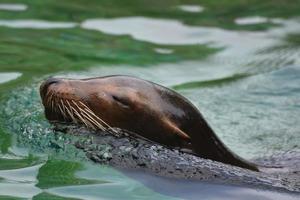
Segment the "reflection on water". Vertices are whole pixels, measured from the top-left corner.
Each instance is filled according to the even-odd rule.
[[[268,71],[280,66],[293,62],[295,58],[294,53],[298,59],[298,53],[293,50],[290,53],[287,48],[287,52],[282,52],[278,55],[271,52],[265,53],[257,53],[259,51],[270,48],[276,45],[280,45],[284,36],[292,33],[296,33],[300,31],[300,24],[299,20],[283,20],[281,26],[265,31],[256,32],[236,31],[230,31],[215,27],[203,27],[189,26],[175,20],[159,19],[140,17],[125,17],[127,18],[103,19],[92,19],[82,22],[81,27],[85,29],[97,30],[109,34],[117,35],[128,34],[138,40],[159,44],[179,45],[194,44],[210,44],[211,46],[225,48],[207,61],[201,62],[191,68],[183,63],[175,64],[171,71],[176,70],[177,66],[180,65],[180,73],[185,76],[186,71],[202,71],[204,66],[210,69],[213,74],[218,67],[217,74],[224,71],[230,71],[232,74],[232,69],[241,73],[259,73],[263,71]],[[195,74],[191,72],[191,77],[185,78],[185,80],[194,81],[194,76],[200,75],[200,79],[203,74],[199,73]],[[185,71],[181,70],[184,65]],[[159,73],[161,67],[157,68]]]
[[[77,24],[76,23],[68,22],[54,22],[43,20],[30,19],[26,20],[0,20],[0,26],[4,26],[12,28],[22,28],[41,29],[48,29],[67,28],[73,28],[77,26]]]
[[[294,200],[298,199],[299,195],[290,195],[282,193],[273,192],[248,188],[228,186],[212,184],[202,182],[183,180],[169,179],[143,173],[139,172],[130,171],[126,171],[125,174],[141,182],[148,187],[162,194],[182,199],[198,200],[201,199],[214,199],[231,200],[235,199],[252,200],[270,200],[268,199],[277,200]]]
[[[249,17],[239,18],[235,19],[235,23],[239,25],[242,25],[257,24],[271,22],[280,22],[280,20],[278,19],[269,19],[265,17],[257,16],[251,16],[253,17]]]
[[[19,78],[22,74],[18,72],[0,72],[0,84],[3,83]]]
[[[102,199],[164,199],[169,200],[177,198],[170,197],[154,192],[150,189],[144,186],[139,182],[126,176],[123,174],[109,167],[95,166],[90,164],[86,165],[85,169],[77,172],[76,176],[83,179],[104,182],[100,184],[95,183],[87,185],[74,184],[74,186],[63,186],[57,187],[50,185],[50,187],[43,190],[36,186],[40,181],[41,183],[40,172],[41,167],[45,166],[46,163],[30,167],[12,170],[0,170],[0,176],[3,180],[0,181],[0,196],[11,196],[23,198],[31,198],[45,192],[52,195],[63,197],[69,197],[81,199],[95,200]],[[62,174],[56,177],[56,181],[67,182],[69,178],[62,173]],[[55,175],[55,171],[57,168],[53,170]]]
[[[12,4],[4,3],[0,3],[0,10],[16,11],[25,11],[27,9],[27,5],[23,4]]]
[[[14,182],[10,183],[0,183],[1,190],[0,191],[0,195],[3,196],[10,196],[24,198],[31,198],[41,192],[41,189],[35,187],[35,183],[17,183]],[[8,197],[7,199],[9,199]]]
[[[181,5],[177,7],[182,10],[182,11],[194,13],[202,12],[204,9],[204,7],[197,5]]]
[[[38,165],[36,166],[19,169],[9,170],[1,170],[0,173],[0,177],[4,178],[5,179],[9,182],[29,182],[36,183],[37,181],[36,177],[39,169],[42,165]]]
[[[18,169],[10,170],[0,170],[0,177],[4,179],[4,181],[1,181],[0,186],[0,197],[1,195],[5,196],[5,195],[9,196],[13,194],[16,197],[30,198],[36,195],[41,192],[41,189],[40,189],[34,185],[38,182],[36,177],[38,173],[38,171],[41,166],[41,165],[31,167]]]
[[[174,44],[172,45],[181,44],[181,45],[188,44],[202,44],[213,43],[225,48],[226,53],[240,56],[241,53],[246,54],[252,53],[259,49],[263,49],[269,46],[277,44],[279,38],[289,33],[298,32],[300,29],[299,22],[295,20],[285,20],[281,27],[275,28],[268,31],[260,32],[231,31],[213,27],[205,27],[189,26],[175,20],[159,19],[140,17],[128,17],[124,18],[104,19],[90,19],[82,22],[81,27],[87,29],[98,30],[105,33],[118,35],[127,34],[131,35],[133,38],[144,41],[160,44]]]
[[[110,183],[98,185],[78,186],[72,186],[61,188],[54,188],[47,191],[59,196],[78,198],[81,199],[97,200],[102,199],[110,199],[115,200],[122,199],[126,200],[137,199],[165,199],[175,199],[177,198],[168,197],[163,195],[159,195],[159,193],[155,193],[150,190],[145,190],[142,185],[138,186],[134,184],[130,183],[129,179],[125,179],[127,182],[119,183]]]
[[[174,52],[174,50],[170,49],[157,48],[153,49],[158,53],[165,54],[170,54]]]

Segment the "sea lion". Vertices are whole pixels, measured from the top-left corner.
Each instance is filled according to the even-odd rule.
[[[68,79],[50,78],[42,83],[40,87],[40,93],[45,110],[46,117],[51,123],[52,121],[80,123],[92,129],[111,130],[116,127],[129,131],[152,141],[174,148],[184,149],[203,158],[209,159],[257,171],[259,170],[257,166],[241,158],[229,150],[221,141],[210,127],[196,107],[184,97],[172,90],[152,82],[129,76],[114,75],[87,79]]]

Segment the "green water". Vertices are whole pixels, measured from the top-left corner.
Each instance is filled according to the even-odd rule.
[[[124,1],[68,0],[53,1],[23,0],[0,1],[0,199],[182,199],[197,199],[197,191],[207,199],[213,198],[214,192],[208,189],[198,191],[197,187],[210,188],[217,187],[212,185],[191,185],[189,191],[195,195],[190,197],[182,191],[178,195],[162,192],[155,187],[138,180],[109,167],[92,164],[81,151],[68,144],[72,137],[61,133],[54,133],[44,116],[38,93],[38,84],[45,78],[51,75],[76,78],[98,76],[113,74],[127,74],[153,81],[174,89],[190,99],[201,111],[218,135],[234,152],[248,159],[286,151],[300,149],[300,1],[267,0],[263,1],[224,0],[220,1],[190,0],[145,1],[141,0]],[[164,180],[158,180],[157,184],[172,186]],[[231,193],[230,199],[239,199]],[[262,193],[251,195],[275,195]],[[221,191],[236,190],[219,188]],[[283,197],[273,196],[275,200]]]

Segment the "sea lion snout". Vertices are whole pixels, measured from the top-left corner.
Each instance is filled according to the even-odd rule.
[[[43,96],[45,96],[50,85],[59,83],[63,80],[57,78],[51,77],[49,78],[42,83],[40,87],[40,92],[41,96],[45,97]]]

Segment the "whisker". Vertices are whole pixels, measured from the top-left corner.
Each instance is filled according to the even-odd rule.
[[[89,112],[90,114],[94,116],[94,117],[100,121],[110,129],[115,132],[117,133],[117,131],[115,130],[103,120],[99,117],[92,111],[91,111],[89,107],[86,106],[83,102],[79,101],[80,104],[86,108],[85,111]],[[76,102],[75,104],[77,105]]]
[[[97,129],[87,118],[85,121],[85,123],[86,123],[88,128],[90,128],[94,130],[98,130]],[[83,115],[83,117],[84,117],[84,116]]]
[[[82,113],[85,111],[77,105],[75,101],[72,100],[72,101],[79,110],[79,111],[83,116],[80,117],[84,117],[82,118],[86,119],[86,123],[88,123],[92,129],[96,130],[96,128],[91,124],[95,124],[94,125],[96,124],[92,121],[91,121],[90,117],[86,116],[86,114]],[[101,129],[101,130],[105,128],[104,127],[98,124],[97,124],[95,125]],[[87,127],[89,127],[88,124]]]
[[[76,123],[77,121],[74,117],[73,113],[71,112],[67,106],[65,107],[69,115],[72,119],[72,121]],[[68,102],[67,101],[67,103],[68,103]],[[71,108],[70,107],[70,109],[71,109]]]
[[[55,101],[51,100],[51,108],[54,112],[54,102]]]
[[[52,96],[54,95],[53,91],[49,90],[47,91],[47,93],[46,93],[46,97],[48,97],[48,99],[47,98],[46,105],[50,105],[52,99]],[[50,96],[49,96],[50,93]],[[49,96],[49,97],[48,96]]]
[[[65,120],[66,118],[65,114],[60,105],[59,103],[58,105],[59,109],[64,118]]]
[[[85,119],[76,111],[76,108],[75,110],[72,106],[71,109],[73,109],[74,113],[78,116],[76,117],[79,117],[82,122],[88,127],[88,124],[87,124]]]
[[[61,102],[64,113],[66,112],[65,109],[65,105],[62,99],[60,99],[60,103]]]
[[[95,127],[97,127],[103,131],[107,130],[106,129],[105,127],[100,124],[89,115],[87,114],[89,113],[84,112],[82,113],[85,118],[86,116],[87,121],[88,120],[95,125],[97,126]]]
[[[83,113],[91,119],[93,119],[94,122],[96,122],[98,127],[100,126],[102,130],[106,130],[107,128],[100,123],[103,121],[105,126],[106,125],[107,125],[103,120],[99,122],[96,121],[98,120],[95,120],[92,116],[88,115],[90,114],[88,113],[83,109],[79,106],[77,104],[73,99],[72,101],[75,106],[76,104],[76,106],[82,114],[83,114]]]
[[[98,116],[86,105],[83,102],[79,101],[64,99],[59,97],[55,95],[54,91],[49,91],[47,94],[48,98],[46,102],[45,101],[45,105],[48,105],[53,112],[56,112],[61,114],[66,121],[69,117],[75,123],[77,123],[82,122],[86,127],[94,129],[94,130],[99,129],[103,131],[107,131],[108,129],[114,132],[118,132],[116,130],[111,127],[111,126]]]

